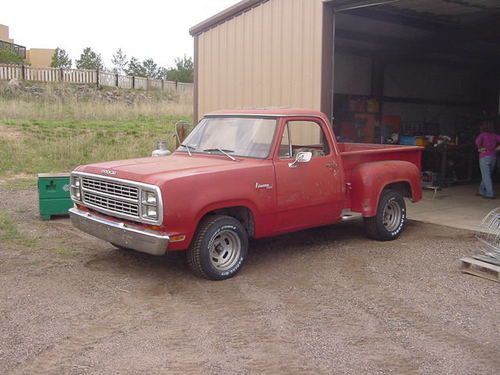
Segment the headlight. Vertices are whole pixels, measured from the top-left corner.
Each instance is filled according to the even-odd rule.
[[[142,192],[142,218],[156,221],[158,219],[159,207],[158,208],[159,203],[159,199],[156,192],[152,191],[144,190]]]
[[[143,194],[143,203],[150,205],[156,205],[157,203],[157,198],[156,193],[148,191],[144,191]]]
[[[157,211],[158,213],[157,207],[151,206],[147,206],[145,212],[145,216],[148,218],[156,219],[157,217]]]
[[[71,194],[71,199],[80,201],[81,199],[81,181],[79,176],[72,175],[71,178],[70,194]]]

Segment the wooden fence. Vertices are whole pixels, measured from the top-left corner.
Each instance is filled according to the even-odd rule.
[[[0,64],[0,80],[9,80],[13,79],[38,82],[63,82],[77,84],[93,84],[97,86],[114,87],[126,89],[157,90],[172,91],[184,96],[193,94],[193,84],[189,83],[184,83],[140,77],[126,76],[112,73],[107,71],[93,70],[53,68],[34,68],[29,66],[23,65]]]

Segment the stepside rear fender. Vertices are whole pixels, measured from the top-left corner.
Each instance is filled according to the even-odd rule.
[[[378,204],[382,191],[386,188],[392,188],[401,192],[403,196],[408,197],[414,202],[421,200],[422,194],[420,171],[418,167],[414,164],[406,161],[378,161],[359,164],[352,172],[351,187],[351,210],[359,212],[365,217],[375,217]]]

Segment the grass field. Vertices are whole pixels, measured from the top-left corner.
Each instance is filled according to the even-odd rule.
[[[150,156],[158,140],[167,140],[171,149],[175,146],[174,133],[174,124],[180,120],[191,121],[191,103],[180,102],[167,98],[157,97],[143,102],[139,101],[131,105],[122,102],[110,103],[89,100],[81,101],[68,97],[57,99],[43,97],[35,99],[17,98],[0,98],[0,119],[0,176],[29,175],[39,173],[71,171],[76,165],[100,161],[137,157]]]

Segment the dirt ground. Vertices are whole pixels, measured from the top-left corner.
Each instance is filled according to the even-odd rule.
[[[18,234],[0,242],[0,373],[5,374],[300,374],[500,374],[500,284],[458,272],[459,258],[477,252],[477,244],[472,233],[410,222],[404,235],[396,242],[381,243],[364,239],[360,222],[322,228],[253,243],[246,265],[237,277],[221,283],[196,279],[182,262],[116,250],[112,246],[73,230],[67,218],[46,222],[38,221],[37,196],[33,188],[9,189],[0,183],[0,212],[18,222]]]

